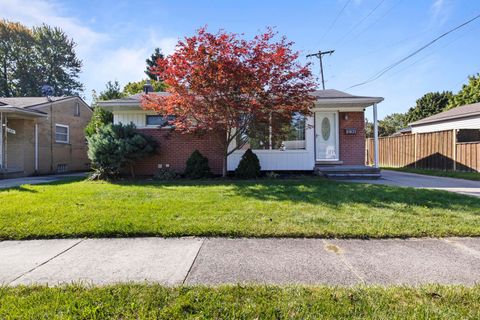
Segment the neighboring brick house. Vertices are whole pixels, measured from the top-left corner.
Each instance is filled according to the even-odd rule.
[[[294,116],[291,123],[278,126],[270,125],[270,129],[257,132],[255,137],[249,137],[248,143],[240,150],[233,152],[229,157],[227,163],[228,172],[235,170],[246,148],[251,148],[259,158],[262,170],[269,171],[311,171],[320,166],[365,166],[365,108],[373,105],[376,111],[376,105],[384,98],[356,96],[335,90],[319,90],[312,93],[317,98],[311,115],[305,117],[298,115]],[[154,174],[158,168],[169,167],[180,173],[184,171],[186,160],[196,148],[209,159],[210,167],[215,174],[222,174],[222,152],[212,135],[197,136],[193,134],[182,134],[169,127],[164,126],[166,122],[165,117],[154,112],[143,110],[140,104],[142,93],[125,98],[99,102],[99,106],[112,112],[114,116],[114,123],[135,124],[138,129],[156,139],[160,145],[158,154],[138,162],[135,169],[139,174],[148,175]],[[281,134],[275,133],[275,127],[283,128]],[[169,93],[162,92],[153,94],[167,95]]]
[[[87,155],[87,148],[84,129],[92,117],[92,110],[81,98],[72,96],[70,97],[30,97],[0,98],[0,124],[2,124],[0,132],[0,177],[27,176],[37,174],[47,174],[89,170],[90,164]]]

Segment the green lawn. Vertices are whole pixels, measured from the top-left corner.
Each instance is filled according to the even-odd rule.
[[[381,169],[389,170],[405,172],[436,176],[445,177],[449,177],[469,180],[480,181],[480,173],[476,172],[467,172],[451,171],[433,170],[425,169],[421,169],[405,167],[399,168],[384,167]]]
[[[265,286],[179,287],[174,288],[157,285],[140,285],[127,284],[101,287],[87,287],[76,285],[49,288],[37,286],[0,288],[0,318],[5,319],[480,319],[480,286],[470,287],[450,286],[394,287],[307,287],[297,286],[287,287]]]
[[[446,192],[350,183],[341,183],[318,178],[307,178],[294,180],[226,181],[222,180],[157,182],[152,181],[136,182],[129,181],[114,183],[71,180],[42,185],[26,186],[0,191],[0,238],[10,239],[80,237],[175,236],[195,235],[200,236],[309,237],[410,237],[433,236],[480,236],[480,199]]]

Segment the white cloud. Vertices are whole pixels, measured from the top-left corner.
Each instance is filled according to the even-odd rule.
[[[53,26],[62,28],[77,44],[76,50],[79,55],[88,55],[93,49],[93,48],[108,39],[108,35],[97,32],[87,27],[81,22],[74,18],[62,16],[62,9],[59,5],[40,0],[23,1],[19,0],[2,0],[0,3],[0,10],[2,17],[13,21],[17,21],[28,26],[37,26],[43,23]]]
[[[85,97],[89,102],[92,89],[103,90],[106,82],[110,80],[118,80],[122,86],[131,81],[137,81],[146,77],[144,73],[145,67],[145,60],[153,51],[155,47],[160,47],[165,55],[173,53],[177,41],[176,37],[159,37],[156,31],[150,31],[150,36],[143,41],[136,40],[126,44],[123,39],[120,47],[115,46],[115,36],[95,31],[84,22],[75,17],[68,16],[60,3],[43,0],[31,0],[27,1],[15,0],[0,0],[0,11],[3,18],[13,21],[17,21],[30,27],[39,25],[43,23],[63,29],[77,44],[76,51],[79,58],[83,60],[83,71],[81,75],[81,80],[85,85]]]
[[[446,22],[450,15],[451,11],[451,4],[449,0],[434,0],[432,4],[430,9],[431,13],[431,22],[437,25],[442,25]]]

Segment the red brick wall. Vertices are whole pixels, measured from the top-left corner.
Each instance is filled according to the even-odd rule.
[[[223,163],[222,150],[219,148],[214,136],[212,133],[203,135],[183,134],[167,129],[138,129],[142,133],[148,135],[156,139],[159,144],[159,147],[156,155],[139,160],[135,166],[135,173],[138,175],[152,175],[158,170],[158,164],[162,164],[164,168],[168,164],[174,170],[179,173],[184,173],[186,162],[194,150],[198,149],[202,154],[208,158],[210,168],[214,174],[221,174]]]
[[[339,142],[340,148],[340,160],[346,165],[365,165],[365,127],[364,112],[339,112],[339,122],[340,132],[339,136],[340,140]],[[345,128],[356,128],[356,135],[345,135]],[[345,121],[345,115],[348,115],[348,119]]]

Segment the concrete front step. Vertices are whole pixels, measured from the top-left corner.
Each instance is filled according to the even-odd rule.
[[[370,167],[366,166],[316,166],[314,169],[315,174],[329,178],[342,179],[377,179],[381,177],[380,170],[379,168]]]
[[[368,174],[362,173],[358,174],[352,173],[354,174],[335,173],[337,174],[324,174],[325,177],[333,179],[377,179],[381,178],[381,174],[380,173],[376,174]]]

